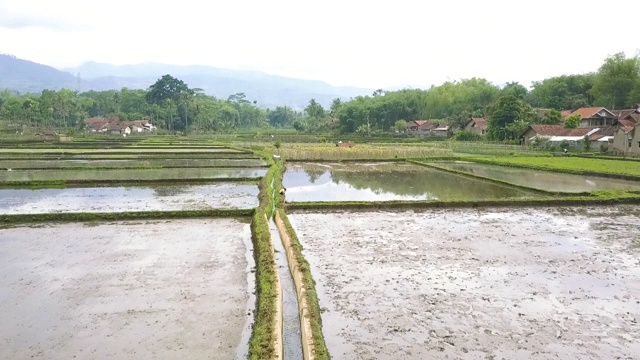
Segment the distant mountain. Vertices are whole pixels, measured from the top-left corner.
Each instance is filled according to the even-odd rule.
[[[246,94],[248,100],[255,101],[262,107],[288,106],[297,109],[303,109],[311,98],[328,108],[334,98],[348,99],[355,96],[371,94],[373,90],[353,87],[335,87],[322,81],[291,78],[254,71],[247,71],[224,69],[206,66],[182,66],[152,63],[117,66],[93,62],[88,62],[78,67],[62,71],[52,67],[0,54],[0,89],[7,88],[22,92],[39,92],[44,89],[58,90],[64,88],[82,91],[94,90],[99,91],[126,88],[135,89],[146,89],[165,73],[184,80],[190,88],[202,88],[207,94],[226,99],[230,95],[242,92]]]
[[[0,54],[0,89],[8,88],[20,92],[39,92],[44,89],[58,90],[62,88],[76,89],[79,84],[75,76],[70,73],[61,71],[52,67],[25,60],[19,59],[13,56],[9,55]]]
[[[108,64],[88,62],[78,67],[65,70],[81,76],[93,90],[119,89],[123,87],[134,88],[147,88],[163,75],[168,74],[181,79],[192,88],[202,88],[207,94],[222,98],[226,98],[232,94],[243,92],[250,101],[257,101],[258,105],[265,107],[272,107],[284,105],[299,109],[303,109],[312,97],[327,108],[333,99],[338,97],[344,100],[360,95],[369,94],[374,90],[351,87],[335,87],[322,81],[297,79],[268,74],[262,72],[224,69],[207,66],[183,66],[152,63],[116,66]]]

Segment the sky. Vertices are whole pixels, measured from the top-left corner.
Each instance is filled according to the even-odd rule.
[[[59,68],[75,67],[88,60],[118,65],[154,62],[182,65],[209,65],[215,67],[258,71],[297,78],[321,80],[336,86],[352,86],[386,90],[405,87],[424,88],[450,81],[482,76],[497,85],[512,81],[528,86],[534,81],[554,76],[596,71],[607,57],[621,51],[634,57],[640,48],[640,27],[636,23],[635,9],[628,0],[610,0],[606,2],[557,0],[519,1],[405,0],[383,1],[338,0],[310,1],[293,0],[159,1],[129,0],[90,1],[86,0],[0,0],[0,52]],[[628,11],[633,20],[626,24],[620,16]]]

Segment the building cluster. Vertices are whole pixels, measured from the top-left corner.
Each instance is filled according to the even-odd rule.
[[[92,133],[102,133],[106,134],[127,136],[132,134],[155,131],[157,127],[151,124],[148,120],[144,120],[122,121],[116,118],[106,118],[100,117],[98,118],[87,118],[84,122],[86,131]]]
[[[581,108],[574,111],[565,111],[561,112],[563,119],[575,115],[579,115],[581,119],[580,124],[575,128],[567,128],[562,124],[552,125],[532,124],[520,136],[521,144],[528,146],[558,146],[562,143],[583,149],[587,146],[592,150],[606,150],[612,154],[623,155],[640,155],[640,104],[637,104],[633,109],[609,110],[603,107],[597,107]],[[472,118],[465,124],[465,129],[479,135],[487,134],[487,120],[483,118]],[[541,112],[548,111],[542,108]]]

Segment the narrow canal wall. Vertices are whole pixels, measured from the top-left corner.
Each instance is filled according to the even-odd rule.
[[[296,289],[298,301],[302,342],[303,360],[311,360],[315,359],[312,333],[311,326],[309,319],[309,310],[305,294],[306,290],[303,279],[303,274],[300,268],[285,225],[278,212],[275,212],[275,221],[279,231],[286,254],[288,260],[289,268],[291,272]]]

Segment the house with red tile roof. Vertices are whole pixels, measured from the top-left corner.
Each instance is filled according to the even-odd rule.
[[[589,108],[580,108],[572,112],[570,116],[576,115],[580,115],[582,120],[578,127],[612,126],[618,118],[615,114],[603,107],[591,107]]]
[[[484,118],[472,118],[464,125],[464,130],[466,130],[478,135],[485,135],[486,132],[488,127],[487,124],[487,120]]]

